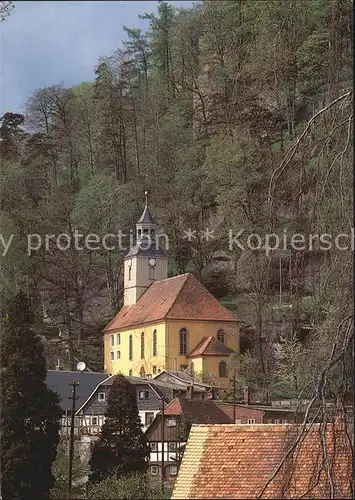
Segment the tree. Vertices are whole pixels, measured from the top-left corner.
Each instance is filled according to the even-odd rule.
[[[123,375],[117,375],[114,379],[108,398],[108,404],[105,416],[105,422],[103,426],[100,438],[95,445],[93,451],[90,461],[91,471],[89,478],[89,482],[96,483],[101,481],[114,473],[118,478],[129,473],[146,471],[148,467],[148,462],[149,450],[142,430],[142,426],[137,407],[135,388],[127,381]]]
[[[1,390],[2,409],[1,414],[1,453],[2,493],[5,499],[14,500],[26,500],[30,498],[46,499],[53,484],[53,477],[51,469],[59,439],[59,421],[61,414],[57,396],[45,385],[46,364],[40,339],[31,329],[32,317],[28,297],[21,291],[8,306],[7,315],[1,326],[1,373],[2,377]]]
[[[57,455],[52,467],[52,471],[54,478],[54,485],[51,491],[51,499],[63,499],[63,491],[65,491],[67,487],[68,475],[68,444],[67,440],[61,440],[57,449]],[[75,499],[77,495],[82,495],[85,490],[85,481],[89,469],[87,461],[82,461],[77,451],[74,455],[73,459],[72,480],[73,486],[71,492]]]
[[[111,475],[99,483],[91,486],[88,489],[88,499],[95,500],[99,498],[106,498],[128,500],[134,500],[138,499],[145,500],[163,500],[171,498],[167,490],[161,492],[161,487],[159,483],[145,473],[134,473],[121,477],[117,478],[116,475]]]

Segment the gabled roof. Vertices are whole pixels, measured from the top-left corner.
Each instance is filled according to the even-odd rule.
[[[137,325],[165,320],[193,320],[204,321],[235,322],[240,321],[233,313],[220,304],[191,273],[185,274],[159,281],[153,283],[141,297],[135,305],[124,306],[111,322],[107,326],[103,332],[115,331]]]
[[[188,357],[204,356],[208,355],[213,356],[229,356],[233,351],[213,336],[204,337],[197,345],[188,355]]]
[[[230,416],[211,400],[195,400],[178,397],[169,403],[164,411],[165,416],[176,416],[182,414],[186,416],[190,421],[196,424],[208,423],[219,424],[227,423],[231,424],[232,420]]]
[[[172,500],[183,499],[202,499],[313,498],[329,498],[329,489],[326,485],[327,478],[324,463],[319,424],[308,427],[300,446],[291,453],[278,473],[273,477],[286,451],[295,441],[300,428],[293,425],[275,425],[271,424],[247,425],[193,425],[191,429],[177,479],[174,486]],[[351,498],[352,461],[351,446],[344,428],[328,424],[326,434],[328,457],[331,467],[334,486],[334,498]],[[269,485],[263,490],[270,479]]]
[[[53,391],[57,393],[60,399],[60,405],[62,410],[64,411],[72,408],[72,403],[69,397],[72,393],[72,389],[69,383],[75,380],[79,382],[76,391],[76,395],[78,398],[76,402],[76,408],[78,408],[84,403],[99,384],[110,376],[106,373],[84,372],[75,371],[47,370],[46,382],[47,386]]]

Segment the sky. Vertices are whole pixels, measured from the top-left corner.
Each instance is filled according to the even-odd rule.
[[[63,82],[66,87],[85,81],[94,80],[94,70],[100,56],[110,55],[127,39],[122,25],[144,29],[148,28],[148,21],[138,19],[139,14],[156,12],[158,1],[66,1],[59,1],[15,1],[15,7],[5,21],[0,23],[0,117],[6,112],[24,113],[26,102],[35,89]],[[168,1],[175,6],[192,6],[192,1]]]

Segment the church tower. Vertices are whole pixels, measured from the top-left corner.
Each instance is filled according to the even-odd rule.
[[[151,213],[148,208],[147,193],[145,191],[146,202],[144,210],[140,218],[136,224],[136,245],[129,251],[124,260],[124,306],[135,304],[150,285],[155,281],[159,281],[167,278],[167,265],[168,261],[163,249],[157,248],[156,223]]]

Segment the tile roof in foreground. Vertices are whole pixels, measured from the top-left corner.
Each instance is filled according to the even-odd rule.
[[[151,285],[141,297],[135,305],[124,306],[110,323],[105,327],[104,332],[115,331],[137,325],[165,320],[192,320],[205,321],[236,322],[240,320],[230,311],[220,304],[197,279],[190,273],[185,274],[155,282]]]
[[[300,427],[293,425],[260,424],[256,425],[231,425],[193,425],[190,434],[172,496],[172,500],[183,499],[249,499],[266,498],[270,499],[285,498],[307,498],[318,499],[331,498],[325,470],[320,435],[319,423],[309,428],[298,450],[291,453],[280,470],[263,492],[263,490],[278,467],[286,450],[294,443]],[[334,498],[339,499],[351,498],[352,461],[351,448],[344,427],[328,425],[326,435],[328,455],[334,486]]]

